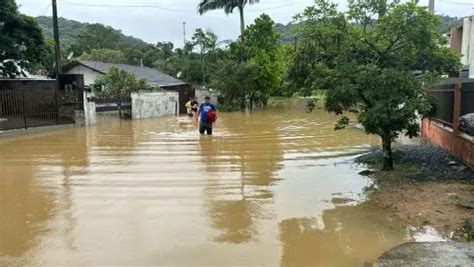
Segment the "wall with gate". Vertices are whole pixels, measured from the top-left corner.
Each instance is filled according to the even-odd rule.
[[[428,93],[435,99],[437,112],[434,117],[428,119],[424,119],[422,123],[422,136],[424,140],[430,142],[439,146],[468,163],[474,166],[474,136],[469,135],[461,131],[459,127],[460,117],[467,114],[474,113],[474,80],[448,79],[432,88]]]
[[[132,119],[144,119],[163,116],[171,115],[175,115],[179,114],[179,93],[171,91],[161,91],[159,92],[140,92],[131,94]]]
[[[79,110],[83,109],[82,102],[82,91],[76,90],[60,90],[56,80],[36,80],[20,79],[10,80],[0,80],[0,131],[61,124],[74,123],[75,119],[74,110]]]
[[[179,101],[178,105],[179,107],[179,111],[181,114],[185,114],[186,112],[185,104],[192,98],[196,95],[192,86],[193,85],[187,84],[181,84],[183,85],[167,86],[160,87],[165,91],[173,91],[178,92],[179,96]]]

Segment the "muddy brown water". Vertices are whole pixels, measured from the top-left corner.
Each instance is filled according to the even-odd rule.
[[[372,263],[382,252],[410,239],[405,228],[395,225],[384,212],[357,205],[365,200],[364,188],[371,185],[370,179],[357,174],[363,167],[352,163],[355,156],[378,144],[378,139],[355,128],[334,132],[335,117],[322,111],[306,114],[301,110],[285,110],[280,108],[250,113],[235,113],[221,114],[213,137],[199,136],[196,126],[189,119],[170,117],[139,121],[121,121],[111,117],[100,117],[98,126],[86,129],[74,128],[42,132],[0,139],[0,265],[37,266],[92,266],[115,265],[204,266],[356,266]]]

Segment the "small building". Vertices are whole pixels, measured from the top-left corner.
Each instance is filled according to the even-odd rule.
[[[125,70],[128,72],[133,73],[136,77],[145,79],[150,86],[158,86],[164,90],[175,91],[179,93],[179,101],[180,105],[179,109],[182,113],[186,113],[185,103],[192,97],[194,97],[195,93],[192,85],[152,68],[122,64],[108,63],[93,61],[79,60],[81,61],[74,61],[70,63],[63,68],[63,72],[67,74],[80,74],[84,75],[84,86],[91,86],[97,77],[106,73],[113,67]]]

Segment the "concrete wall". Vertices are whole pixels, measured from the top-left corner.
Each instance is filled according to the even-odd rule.
[[[474,138],[468,135],[464,134],[455,134],[451,128],[442,125],[434,121],[428,119],[424,119],[422,125],[422,136],[423,140],[424,140],[437,145],[448,151],[450,153],[458,157],[470,165],[474,166]]]
[[[449,44],[451,49],[458,54],[461,54],[462,52],[462,40],[463,28],[461,27],[453,27],[450,32]]]
[[[83,100],[84,98],[83,106],[83,110],[75,110],[74,113],[75,121],[76,125],[81,126],[86,126],[86,127],[95,125],[96,123],[96,107],[95,102],[90,100],[89,98],[91,97],[91,93],[87,92],[83,92]]]
[[[201,102],[202,104],[204,96],[210,96],[211,98],[211,102],[216,104],[218,103],[217,99],[218,95],[218,93],[214,91],[215,92],[211,92],[207,90],[200,90],[196,89],[195,92],[195,96],[200,104]]]
[[[163,116],[171,115],[175,115],[179,114],[179,96],[178,92],[170,91],[162,91],[158,92],[145,92],[133,93],[131,94],[132,102],[132,119],[144,119]]]
[[[84,76],[84,84],[85,86],[89,86],[92,85],[97,77],[98,76],[102,75],[101,73],[93,71],[81,65],[79,65],[70,69],[66,72],[64,73],[71,74],[83,74]]]
[[[92,94],[88,92],[84,92],[84,110],[85,126],[90,126],[95,125],[97,120],[96,117],[96,105],[94,101],[90,101],[90,99],[88,99],[92,97]]]
[[[186,114],[186,110],[185,105],[190,99],[191,98],[195,96],[195,93],[193,87],[189,84],[181,84],[183,85],[167,86],[161,87],[162,90],[167,91],[174,91],[178,92],[179,96],[179,109],[181,114]]]
[[[461,51],[462,56],[461,61],[462,65],[469,67],[469,78],[474,78],[474,16],[465,17],[463,23],[462,42]]]

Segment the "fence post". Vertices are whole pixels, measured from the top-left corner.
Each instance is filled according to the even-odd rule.
[[[24,128],[26,129],[28,128],[27,121],[26,104],[25,98],[25,94],[23,88],[20,89],[22,93],[22,100],[23,112],[24,124]]]
[[[461,106],[462,100],[461,102],[462,93],[461,95],[462,89],[462,83],[457,83],[455,86],[454,98],[453,117],[453,133],[456,137],[459,133],[459,124],[461,113]]]
[[[60,109],[58,101],[59,87],[59,80],[57,80],[57,85],[54,90],[55,94],[55,103],[56,119],[56,124],[59,125],[59,121]]]

